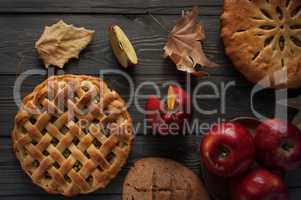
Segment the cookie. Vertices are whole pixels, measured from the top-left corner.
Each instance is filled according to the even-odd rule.
[[[134,166],[130,170],[125,180],[123,187],[123,200],[209,200],[208,195],[203,185],[199,179],[192,171],[180,164],[174,161],[168,159],[158,158],[145,158],[134,163]]]

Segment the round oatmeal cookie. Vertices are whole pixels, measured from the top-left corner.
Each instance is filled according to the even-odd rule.
[[[109,89],[103,80],[95,77],[79,75],[63,75],[51,77],[36,87],[29,95],[25,97],[15,119],[15,126],[12,133],[13,148],[20,162],[23,169],[31,178],[34,183],[50,193],[61,194],[67,196],[89,193],[101,188],[105,188],[110,181],[116,176],[126,161],[131,149],[133,137],[132,130],[132,121],[125,103],[122,99],[116,92]]]
[[[180,164],[174,161],[168,159],[158,158],[145,158],[134,163],[134,166],[130,170],[125,180],[123,187],[123,200],[209,200],[209,197],[203,185],[199,179],[192,171]]]
[[[224,0],[224,12],[221,19],[221,36],[224,42],[226,53],[230,58],[237,69],[250,81],[254,83],[258,83],[268,87],[277,88],[297,88],[301,86],[301,0]]]

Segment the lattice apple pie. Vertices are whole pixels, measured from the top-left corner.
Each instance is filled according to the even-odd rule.
[[[90,193],[100,188],[104,188],[117,174],[126,161],[132,145],[133,134],[132,133],[132,122],[124,101],[115,91],[110,90],[102,80],[89,76],[63,75],[61,76],[53,76],[36,87],[32,93],[25,97],[19,111],[16,116],[14,129],[12,135],[14,149],[23,169],[31,177],[33,182],[41,187],[50,193],[62,194],[66,196],[73,196],[79,194]]]
[[[301,86],[301,0],[225,0],[224,11],[222,18],[222,31],[221,35],[224,41],[226,52],[233,62],[236,67],[251,81],[256,83],[266,77],[266,82],[269,86],[278,88],[283,87],[296,88]]]

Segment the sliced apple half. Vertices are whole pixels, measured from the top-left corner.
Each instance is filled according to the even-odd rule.
[[[130,66],[138,64],[138,60],[137,55],[133,46],[128,38],[122,29],[117,25],[111,25],[109,28],[109,36],[112,48],[115,55],[117,59],[122,66],[126,68]]]
[[[174,110],[174,109],[176,105],[176,101],[177,95],[173,87],[174,86],[169,86],[168,90],[167,99],[167,108],[170,110]]]

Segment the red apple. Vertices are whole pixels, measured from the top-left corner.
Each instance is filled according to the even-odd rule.
[[[234,181],[231,186],[231,200],[288,200],[288,191],[287,187],[281,177],[270,172],[264,169],[258,169],[245,176]]]
[[[146,102],[145,106],[146,116],[147,121],[151,124],[153,131],[162,135],[167,135],[173,133],[177,133],[181,130],[184,123],[184,120],[188,118],[188,113],[189,111],[187,106],[190,105],[190,99],[187,93],[183,89],[178,87],[174,85],[170,85],[168,91],[167,97],[164,101],[155,96],[150,96]]]
[[[240,124],[236,122],[228,122],[215,125],[203,139],[201,143],[200,151],[203,162],[210,172],[216,175],[226,177],[230,177],[238,175],[244,172],[251,166],[254,161],[255,157],[255,148],[252,136],[246,128]]]
[[[300,167],[301,161],[301,133],[299,129],[293,125],[285,121],[277,119],[270,119],[265,121],[257,127],[256,132],[255,139],[255,143],[257,151],[257,156],[260,163],[265,166],[269,168],[283,171],[292,170]]]

